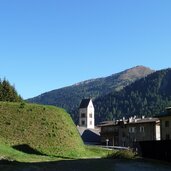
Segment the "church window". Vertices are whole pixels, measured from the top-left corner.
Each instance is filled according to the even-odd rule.
[[[81,118],[85,118],[85,113],[81,113]]]
[[[169,127],[169,121],[165,121],[165,127]]]
[[[81,124],[84,125],[85,125],[85,121],[82,121]]]

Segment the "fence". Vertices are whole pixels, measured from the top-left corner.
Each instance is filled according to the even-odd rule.
[[[140,153],[143,156],[141,157],[156,159],[160,160],[171,161],[171,140],[164,140],[160,141],[142,141],[137,143],[138,147],[138,149]]]

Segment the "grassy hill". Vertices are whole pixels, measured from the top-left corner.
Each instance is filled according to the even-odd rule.
[[[37,153],[53,156],[71,157],[78,156],[85,152],[85,148],[77,130],[70,116],[62,109],[51,106],[47,106],[22,103],[0,102],[0,144],[6,144],[16,149],[20,149],[24,150],[33,151]]]
[[[150,74],[155,71],[143,66],[138,66],[131,68],[116,74],[111,75],[111,76],[88,80],[66,87],[48,92],[42,94],[36,97],[27,100],[30,102],[42,104],[52,105],[61,107],[67,110],[71,115],[74,121],[77,123],[78,119],[78,108],[80,103],[83,98],[91,98],[95,99],[102,96],[109,94],[109,93],[114,91],[118,91],[122,89],[136,80],[146,76]]]

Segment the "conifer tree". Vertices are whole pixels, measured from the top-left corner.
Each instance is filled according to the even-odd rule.
[[[22,101],[22,98],[20,97],[15,89],[15,87],[10,85],[9,80],[8,82],[5,78],[2,82],[0,79],[0,101],[5,101],[14,102],[18,102]]]

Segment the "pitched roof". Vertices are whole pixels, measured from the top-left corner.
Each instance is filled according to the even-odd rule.
[[[157,118],[145,118],[143,119],[136,119],[132,121],[127,123],[128,124],[136,124],[143,123],[147,123],[156,122],[154,123],[159,122],[159,119]]]
[[[167,107],[165,110],[165,111],[155,117],[161,118],[164,117],[166,117],[170,116],[171,118],[171,107]]]
[[[97,144],[100,143],[100,129],[88,129],[84,127],[77,127],[78,130],[82,139],[84,142],[85,143],[91,143],[89,142]]]
[[[109,121],[101,122],[101,124],[97,126],[101,127],[110,126],[116,126],[120,124],[118,123],[122,123],[121,122],[126,125],[138,124],[145,123],[158,123],[159,121],[159,119],[157,118],[146,118],[140,119],[142,118],[139,118],[135,119],[130,120],[132,121],[127,120],[121,121]]]
[[[81,103],[80,104],[79,108],[87,108],[91,99],[82,99]]]
[[[100,127],[111,126],[116,125],[116,122],[114,121],[102,121],[104,122],[99,122],[101,123],[97,126]]]

